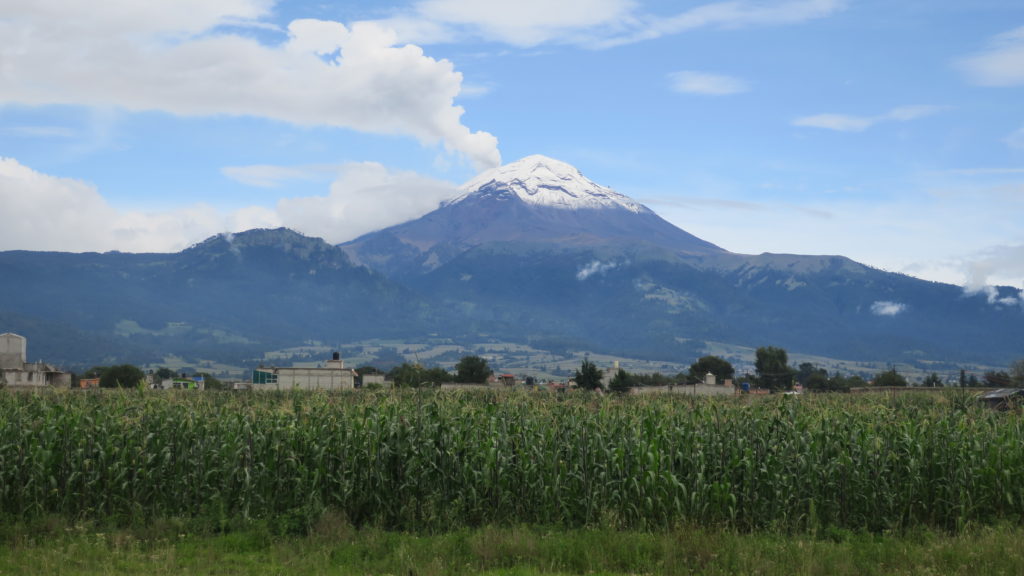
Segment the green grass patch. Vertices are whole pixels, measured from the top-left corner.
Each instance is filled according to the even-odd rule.
[[[386,531],[374,528],[355,529],[339,518],[320,523],[308,536],[273,536],[258,526],[222,534],[184,533],[182,524],[166,522],[143,529],[97,530],[95,526],[62,526],[58,523],[7,527],[0,549],[0,575],[230,574],[247,575],[306,574],[393,574],[397,575],[488,574],[536,575],[543,574],[763,574],[768,575],[1017,574],[1024,573],[1024,528],[1008,525],[964,529],[956,535],[928,531],[897,535],[847,533],[825,538],[684,528],[654,533],[608,529],[567,529],[530,526],[465,529],[430,535]]]

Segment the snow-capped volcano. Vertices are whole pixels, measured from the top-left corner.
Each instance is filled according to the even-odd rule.
[[[569,164],[541,155],[531,155],[512,163],[483,172],[460,187],[462,194],[446,204],[455,204],[483,191],[514,193],[519,199],[528,204],[564,209],[595,209],[613,207],[624,208],[634,213],[650,212],[647,208],[627,197],[588,179],[577,169]]]
[[[366,265],[387,275],[404,276],[423,274],[439,268],[468,251],[500,246],[502,250],[530,245],[531,249],[571,250],[612,249],[655,250],[678,255],[708,255],[726,253],[721,248],[694,236],[666,221],[641,204],[607,187],[594,183],[569,164],[539,155],[534,155],[483,173],[463,185],[459,196],[418,219],[362,236],[341,246],[354,262]]]

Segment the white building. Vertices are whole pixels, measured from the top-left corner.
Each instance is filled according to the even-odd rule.
[[[34,363],[27,363],[27,339],[22,336],[11,333],[0,334],[0,386],[49,387],[70,387],[72,381],[71,375],[41,361]]]
[[[335,352],[331,360],[327,361],[324,367],[295,367],[283,368],[275,367],[255,369],[253,373],[253,389],[260,390],[288,390],[292,389],[313,390],[327,390],[350,389],[355,388],[356,374],[354,370],[346,369],[339,353]]]

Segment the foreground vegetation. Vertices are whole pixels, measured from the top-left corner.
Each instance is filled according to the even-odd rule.
[[[514,391],[478,392],[394,391],[323,394],[296,393],[208,394],[99,391],[36,394],[0,393],[0,518],[11,524],[50,516],[129,527],[145,525],[160,518],[186,518],[222,533],[258,523],[274,534],[305,534],[327,514],[339,515],[354,526],[431,533],[484,526],[602,527],[665,531],[688,525],[747,532],[822,534],[837,530],[880,533],[927,529],[955,532],[969,524],[1019,523],[1024,516],[1024,427],[1019,416],[980,409],[967,395],[850,397],[844,396],[703,399],[690,397],[598,397],[584,393],[560,395]]]
[[[187,522],[162,522],[134,529],[100,529],[96,526],[68,525],[57,519],[3,527],[0,531],[0,575],[146,574],[155,576],[185,574],[396,574],[418,576],[449,574],[703,574],[825,575],[962,574],[1024,574],[1023,530],[1017,526],[975,527],[954,535],[923,531],[892,535],[835,532],[817,537],[684,528],[652,533],[601,528],[571,529],[515,526],[462,529],[432,535],[391,532],[373,528],[356,529],[335,516],[327,515],[305,536],[276,536],[256,524],[243,530],[213,534],[191,533]]]
[[[486,527],[429,535],[388,532],[373,528],[359,530],[329,517],[319,522],[307,536],[274,537],[256,525],[243,531],[214,534],[190,534],[184,524],[164,523],[142,529],[98,530],[94,527],[68,526],[53,521],[5,528],[0,539],[0,574],[106,574],[248,574],[396,574],[422,576],[446,574],[779,574],[866,575],[879,574],[1024,574],[1023,529],[1009,526],[976,528],[954,536],[925,531],[899,535],[833,533],[827,537],[751,534],[699,529],[678,529],[658,533],[626,532],[604,528],[571,530],[530,527]]]

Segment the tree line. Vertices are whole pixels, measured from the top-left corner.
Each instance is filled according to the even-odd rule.
[[[772,392],[789,391],[798,385],[805,390],[821,392],[843,392],[871,385],[882,387],[905,387],[910,385],[906,378],[894,368],[876,374],[870,382],[857,375],[846,376],[837,372],[832,373],[809,362],[790,367],[787,350],[779,347],[768,346],[756,349],[754,374],[744,374],[737,377],[735,369],[729,361],[719,356],[707,355],[694,362],[687,371],[672,375],[653,373],[631,373],[619,368],[608,381],[607,389],[614,392],[627,392],[634,387],[695,385],[704,381],[707,374],[712,374],[719,383],[732,379],[737,387],[766,389]],[[486,359],[476,355],[463,356],[451,372],[441,367],[425,367],[417,363],[404,362],[385,373],[371,366],[355,368],[360,377],[369,374],[383,374],[398,387],[430,387],[448,383],[485,384],[494,373]],[[144,386],[148,376],[143,370],[130,364],[111,366],[96,366],[75,377],[73,387],[82,378],[98,378],[101,388],[135,387]],[[986,371],[981,378],[961,371],[959,385],[965,387],[981,386],[1003,388],[1024,386],[1024,359],[1014,361],[1006,371]],[[584,359],[572,378],[578,387],[585,390],[604,389],[605,374],[594,362]],[[203,376],[206,389],[224,389],[223,382],[208,372],[195,372],[192,376]],[[151,372],[153,379],[158,382],[180,376],[174,370],[162,367]],[[936,373],[931,373],[921,382],[923,387],[940,387],[946,385]]]

